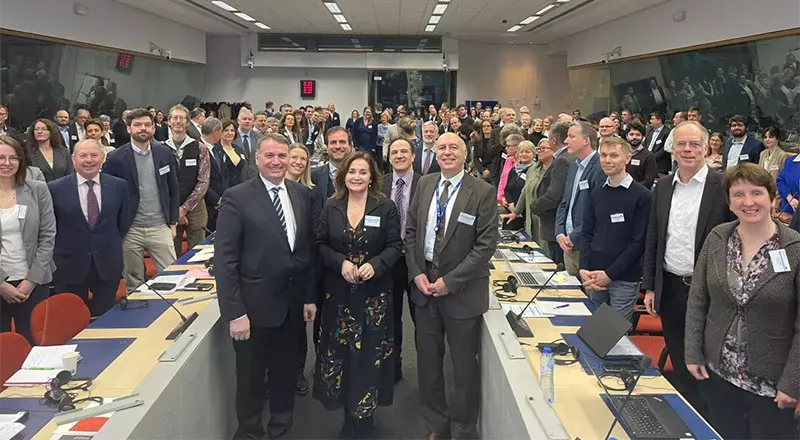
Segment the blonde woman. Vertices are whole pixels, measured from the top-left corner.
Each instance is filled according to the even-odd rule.
[[[311,178],[309,163],[310,157],[308,149],[303,144],[297,143],[290,144],[289,161],[289,166],[287,170],[286,177],[290,180],[300,183],[310,189],[314,187]]]

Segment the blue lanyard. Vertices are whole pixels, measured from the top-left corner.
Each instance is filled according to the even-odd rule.
[[[437,185],[435,193],[436,204],[437,214],[437,221],[435,227],[435,232],[439,232],[440,225],[441,225],[445,217],[447,207],[449,204],[453,196],[457,191],[460,187],[463,182],[463,178],[450,192],[445,202],[444,206],[440,206],[440,192],[441,180]]]

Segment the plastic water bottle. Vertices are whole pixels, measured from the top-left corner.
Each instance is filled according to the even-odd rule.
[[[554,381],[554,369],[555,365],[551,347],[545,347],[540,358],[540,385],[543,393],[548,402],[552,404],[555,398]]]

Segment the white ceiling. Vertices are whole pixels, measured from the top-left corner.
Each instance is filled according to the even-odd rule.
[[[503,43],[507,42],[545,44],[625,16],[668,0],[572,0],[549,11],[540,19],[514,33],[505,32],[509,28],[555,0],[452,0],[433,34],[480,42]],[[231,5],[271,27],[274,33],[405,35],[421,35],[438,0],[336,0],[352,28],[352,32],[344,32],[320,0],[225,0]],[[234,35],[249,32],[264,32],[253,25],[213,5],[210,0],[115,0],[129,6],[141,9],[212,34]]]

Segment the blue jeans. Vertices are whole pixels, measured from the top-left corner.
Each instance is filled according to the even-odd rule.
[[[595,306],[599,307],[603,303],[610,305],[615,310],[630,321],[632,321],[633,315],[633,309],[636,302],[639,290],[639,282],[621,281],[611,281],[607,286],[607,290],[588,290],[589,297]]]

